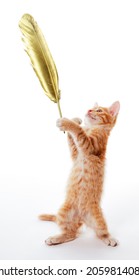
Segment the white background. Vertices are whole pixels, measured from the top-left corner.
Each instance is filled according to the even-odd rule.
[[[11,0],[5,0],[0,5],[0,24],[1,28],[0,61],[1,80],[0,85],[0,259],[56,259],[139,259],[139,191],[138,160],[139,152],[138,148],[139,138],[138,130],[139,86],[139,5],[138,1],[119,0],[115,1],[72,0],[68,1],[60,0]],[[83,118],[87,110],[97,101],[100,105],[109,106],[113,101],[120,100],[121,108],[117,123],[110,137],[108,145],[106,175],[102,205],[111,234],[119,240],[120,244],[117,248],[106,247],[101,241],[97,239],[92,231],[83,228],[83,232],[79,238],[72,242],[52,247],[48,247],[43,243],[46,238],[59,232],[57,225],[52,223],[39,221],[37,216],[42,213],[56,213],[64,198],[67,178],[71,167],[71,162],[65,135],[56,128],[56,120],[59,116],[57,106],[46,97],[30,65],[30,61],[24,51],[18,24],[21,17],[25,13],[32,14],[43,31],[56,64],[59,73],[61,94],[61,105],[63,116],[70,118],[77,116]]]

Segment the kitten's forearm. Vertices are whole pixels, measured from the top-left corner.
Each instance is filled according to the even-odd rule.
[[[68,142],[71,155],[71,157],[73,160],[77,158],[78,152],[74,141],[70,133],[69,134],[68,132],[67,137]]]
[[[80,127],[77,128],[76,126],[76,129],[71,129],[70,133],[72,134],[72,138],[73,137],[76,144],[76,145],[80,151],[84,153],[85,151],[85,154],[88,150],[89,149],[91,148],[91,143],[90,139],[86,134],[84,130]]]
[[[60,130],[69,132],[71,135],[76,146],[78,150],[83,153],[87,153],[90,154],[90,151],[91,153],[93,147],[92,146],[91,142],[90,137],[89,138],[83,128],[73,121],[70,120],[65,118],[60,118],[62,119],[58,119],[57,124]]]
[[[70,151],[71,155],[71,158],[74,160],[77,158],[78,152],[76,145],[71,134],[68,132],[67,137]],[[77,118],[74,118],[71,120],[79,125],[83,122],[82,121],[81,119],[76,117]]]
[[[85,153],[92,148],[91,145],[92,147],[90,139],[86,134],[86,133],[81,126],[78,125],[78,124],[71,121],[70,120],[68,124],[67,122],[67,129],[66,129],[72,137],[74,142],[75,142],[75,144],[80,151],[84,153],[85,151]]]

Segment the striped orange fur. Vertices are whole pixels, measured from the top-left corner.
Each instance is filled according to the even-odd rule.
[[[84,224],[95,230],[97,236],[108,245],[115,246],[119,243],[113,238],[112,238],[108,230],[108,228],[101,209],[100,203],[103,186],[104,171],[105,165],[105,157],[108,138],[112,129],[116,122],[120,107],[120,103],[117,101],[107,108],[101,107],[97,105],[88,111],[85,117],[85,126],[81,128],[81,120],[77,118],[71,120],[64,118],[58,119],[57,124],[58,128],[63,131],[67,131],[68,142],[73,162],[73,166],[69,178],[67,186],[67,192],[65,202],[56,215],[41,215],[40,220],[56,221],[62,230],[61,234],[48,238],[46,242],[49,245],[54,245],[70,241],[74,239],[78,236],[80,227]]]

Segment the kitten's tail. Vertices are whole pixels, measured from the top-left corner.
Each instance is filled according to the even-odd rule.
[[[43,221],[51,221],[56,222],[56,215],[44,214],[40,215],[39,214],[39,219]]]

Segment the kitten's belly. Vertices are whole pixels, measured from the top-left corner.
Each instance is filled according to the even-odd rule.
[[[103,182],[104,172],[104,162],[102,162],[98,157],[94,157],[92,156],[89,158],[81,158],[77,159],[71,171],[71,172],[68,183],[68,196],[72,202],[74,204],[79,206],[80,210],[82,209],[80,208],[86,208],[88,204],[92,203],[99,200],[101,195]]]
[[[101,182],[104,174],[104,160],[103,162],[98,158],[100,157],[92,156],[91,157],[85,158],[79,158],[75,163],[72,169],[71,176],[70,176],[73,183],[79,184],[81,186],[85,185],[92,186],[89,184],[95,185]]]

